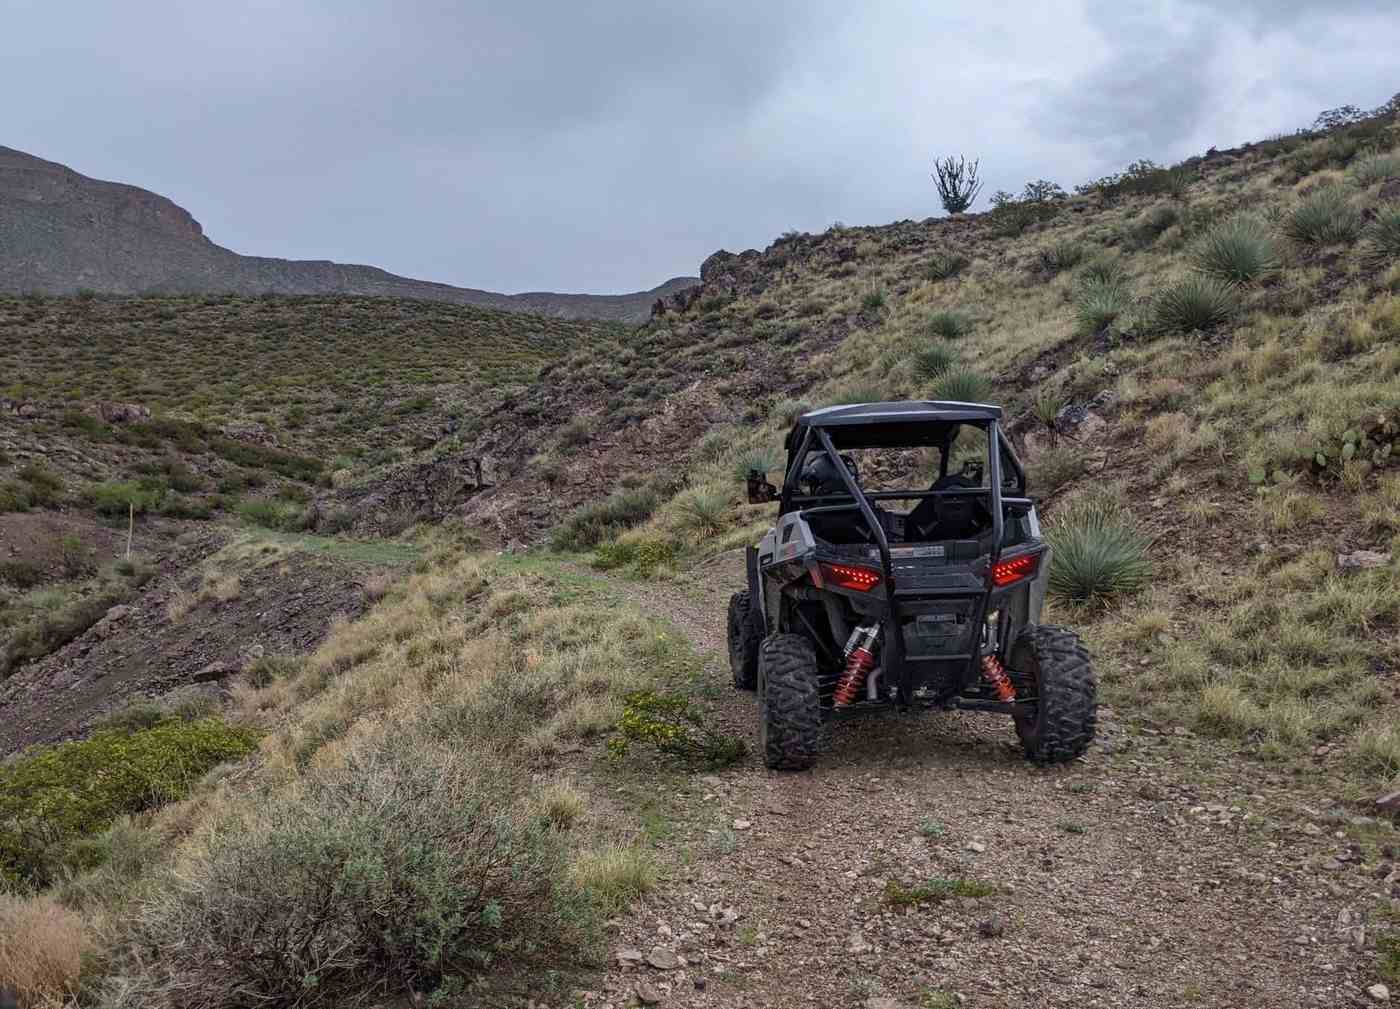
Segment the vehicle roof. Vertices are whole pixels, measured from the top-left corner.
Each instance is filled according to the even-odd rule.
[[[801,426],[827,427],[849,425],[891,424],[960,421],[987,421],[1001,419],[1003,410],[996,405],[946,401],[912,400],[904,401],[867,403],[828,407],[807,412],[798,418],[797,424]]]

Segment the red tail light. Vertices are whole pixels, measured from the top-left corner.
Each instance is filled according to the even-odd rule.
[[[991,578],[993,585],[998,588],[1008,586],[1034,575],[1037,571],[1040,559],[1040,553],[1031,553],[1000,561],[991,568]]]
[[[823,580],[843,588],[864,592],[876,587],[882,581],[879,572],[865,567],[830,563],[822,563],[819,565]]]

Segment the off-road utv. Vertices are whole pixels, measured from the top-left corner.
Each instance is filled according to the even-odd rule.
[[[1082,753],[1094,737],[1097,687],[1088,654],[1073,631],[1039,623],[1049,572],[1049,554],[1019,460],[1000,427],[1000,407],[956,402],[910,401],[832,407],[803,414],[788,435],[785,477],[780,491],[755,470],[748,475],[749,501],[779,501],[778,523],[746,554],[748,589],[731,597],[728,618],[729,652],[735,688],[759,691],[764,759],[770,768],[807,769],[819,753],[827,720],[874,709],[957,708],[1010,714],[1029,760],[1045,763],[1067,761]],[[906,483],[912,471],[921,487],[880,489],[884,483]]]

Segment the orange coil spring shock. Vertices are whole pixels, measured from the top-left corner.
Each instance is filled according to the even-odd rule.
[[[859,628],[853,633],[846,652],[847,664],[834,693],[834,703],[837,707],[850,705],[857,700],[867,677],[875,663],[873,648],[880,629],[876,626],[868,628]]]
[[[1009,703],[1015,700],[1015,689],[1002,664],[995,655],[985,655],[982,660],[982,671],[984,677],[992,687],[994,692],[1000,701]]]

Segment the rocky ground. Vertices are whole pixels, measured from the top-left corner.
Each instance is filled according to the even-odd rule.
[[[1367,1005],[1390,1000],[1373,969],[1379,910],[1399,881],[1390,827],[1329,802],[1326,781],[1301,782],[1173,727],[1147,729],[1107,711],[1093,751],[1071,766],[1040,770],[1023,762],[1010,728],[990,718],[948,714],[847,723],[835,731],[830,752],[810,774],[768,773],[753,757],[737,768],[701,778],[676,800],[692,828],[682,841],[664,844],[671,868],[659,893],[617,923],[610,971],[585,1001],[590,1006],[784,1007],[1231,1006],[1278,1007]],[[710,676],[727,682],[722,625],[726,595],[741,584],[741,556],[729,553],[704,566],[694,585],[618,583],[642,608],[672,621],[710,655]],[[727,693],[716,717],[755,740],[756,704],[752,695]],[[958,881],[953,894],[902,904],[897,897],[933,880]]]

